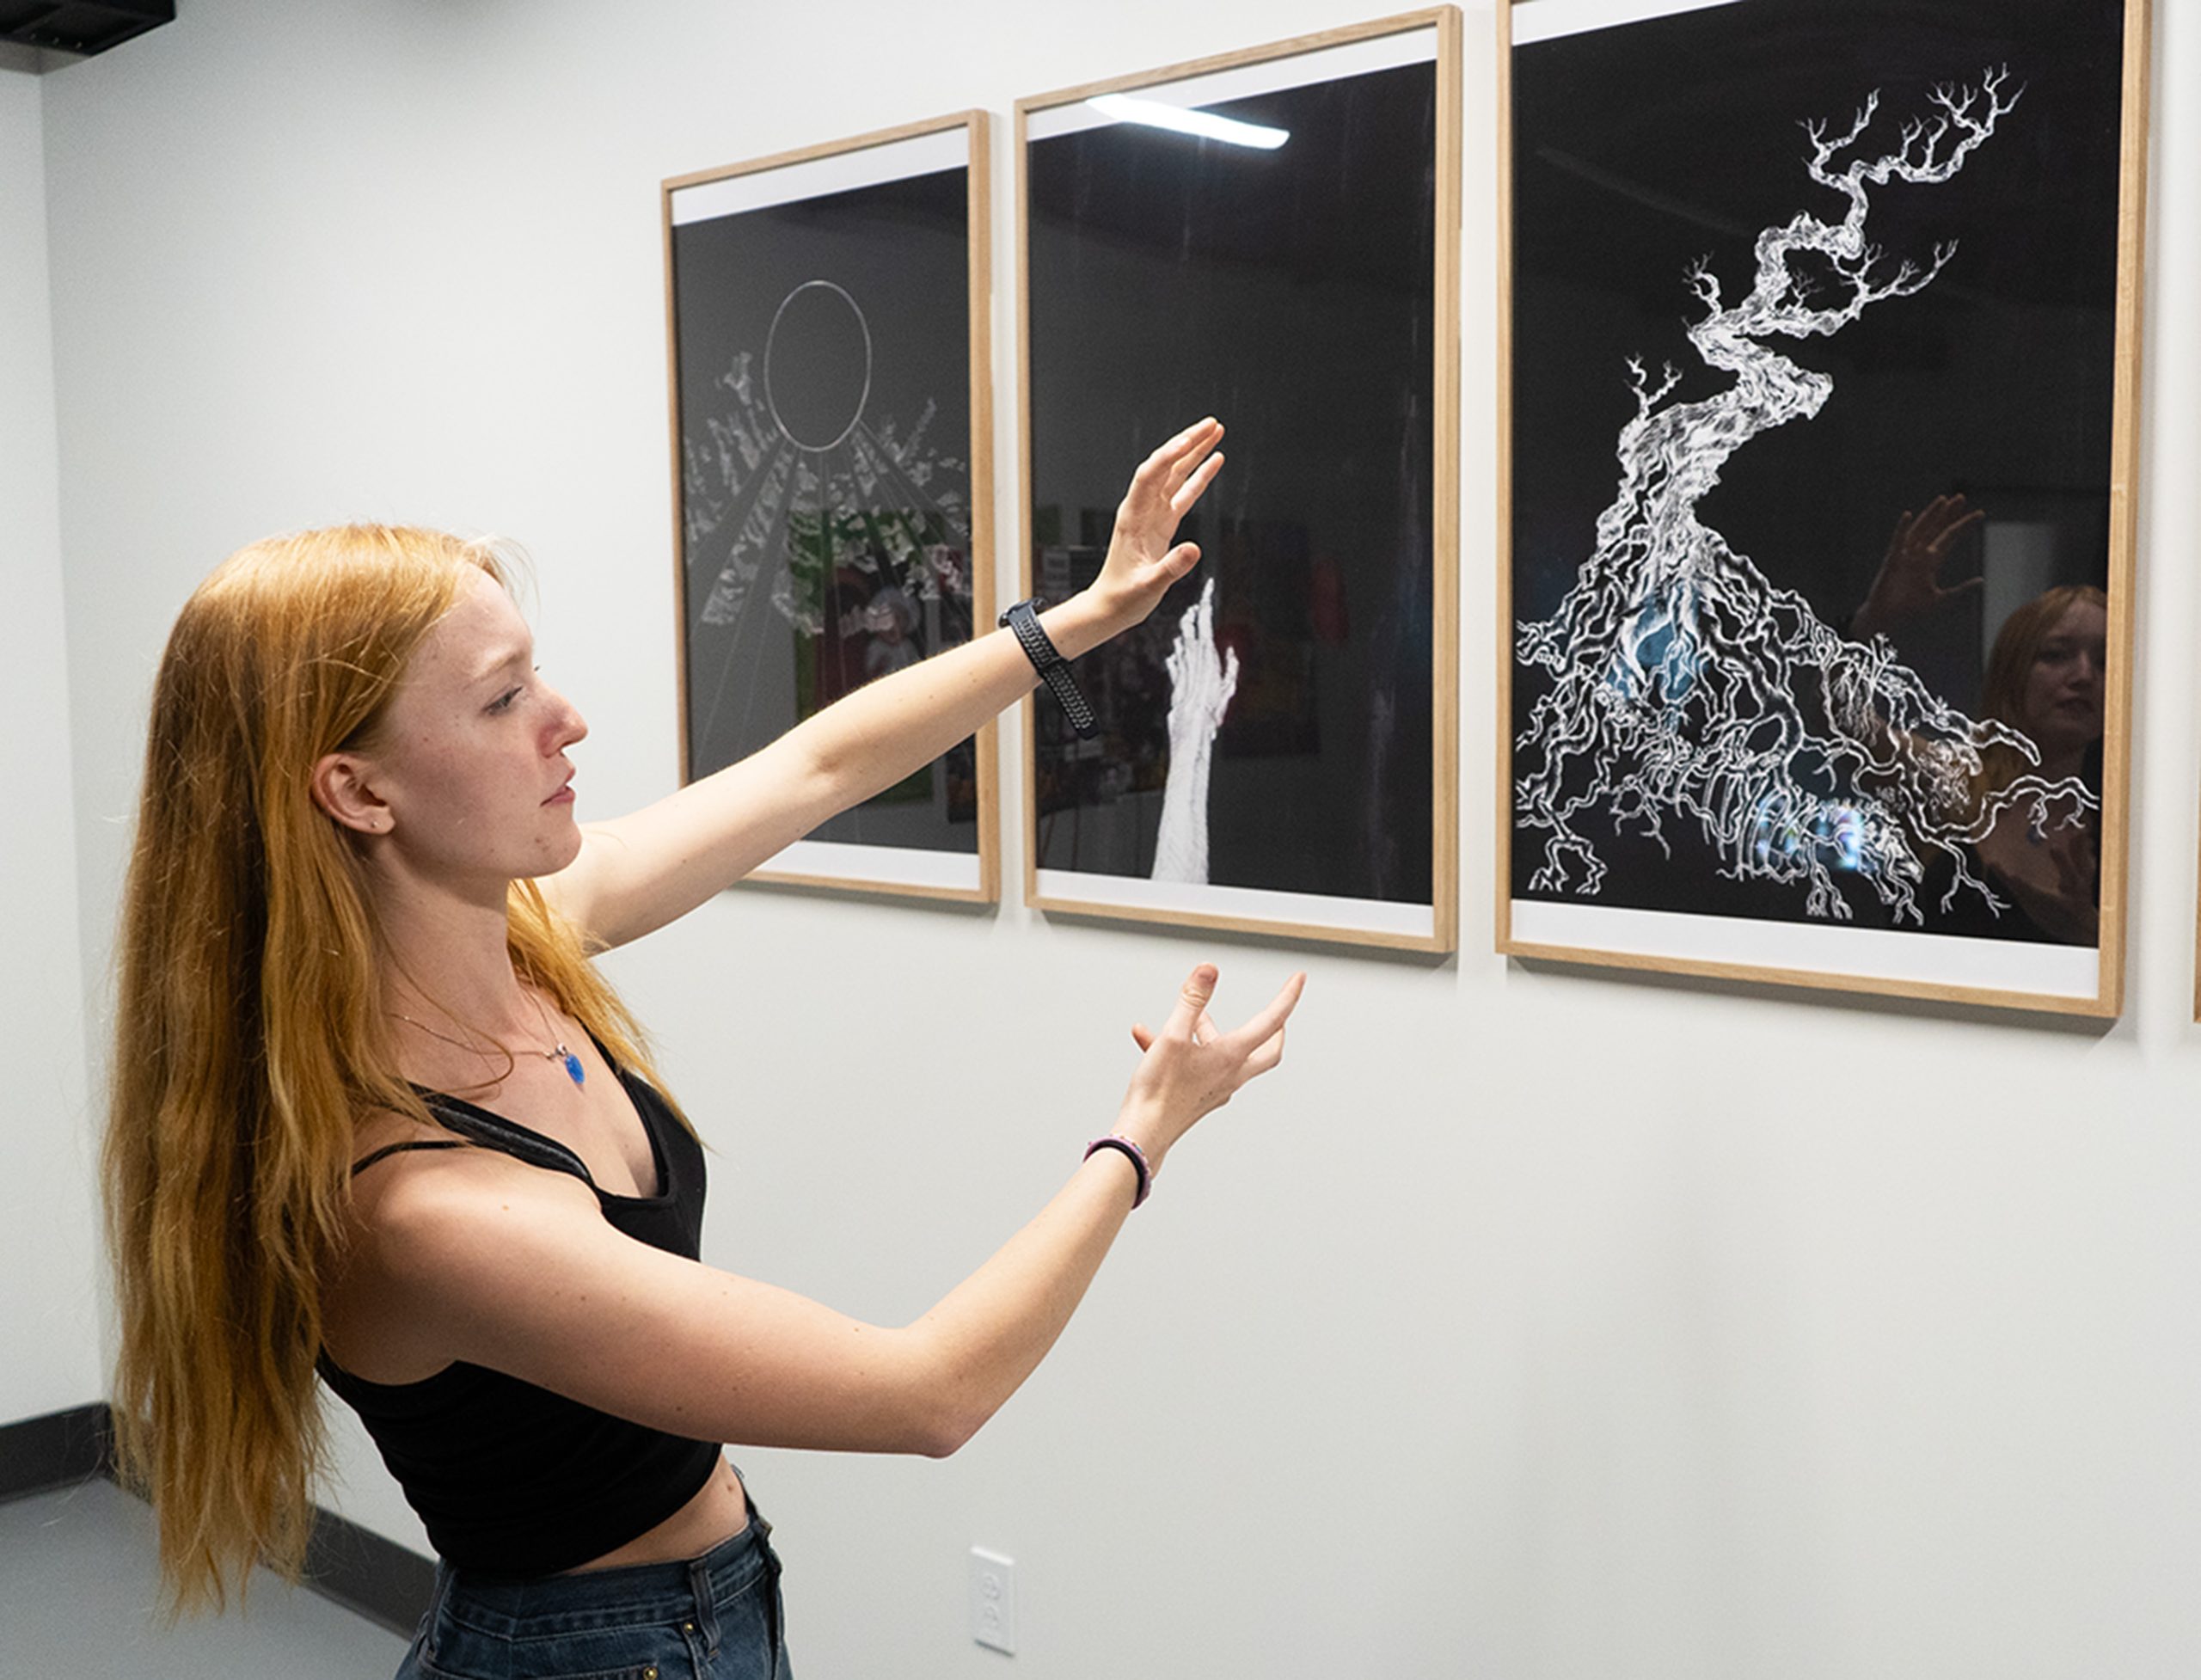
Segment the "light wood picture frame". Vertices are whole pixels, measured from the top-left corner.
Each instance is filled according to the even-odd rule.
[[[2043,0],[2020,8],[1957,0],[1521,0],[1502,6],[1497,949],[1507,956],[2098,1016],[2118,1014],[2123,991],[2149,15],[2148,0]]]
[[[976,110],[672,178],[662,183],[683,781],[694,780],[767,744],[812,711],[874,677],[991,629],[994,616],[990,120]],[[923,899],[990,903],[1000,897],[996,726],[992,723],[895,788],[827,822],[752,873],[750,880]]]
[[[1026,708],[1027,900],[1046,914],[1265,934],[1293,940],[1444,953],[1456,946],[1459,11],[1443,7],[1025,99],[1016,105],[1022,592],[1058,600],[1097,574],[1124,483],[1145,452],[1206,413],[1225,422],[1223,475],[1180,534],[1201,544],[1202,560],[1143,626],[1079,660],[1076,673],[1100,721],[1097,736],[1081,742],[1045,690]]]

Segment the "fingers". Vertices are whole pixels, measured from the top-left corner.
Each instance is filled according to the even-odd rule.
[[[1174,489],[1199,463],[1199,458],[1220,441],[1223,430],[1221,423],[1211,416],[1194,423],[1162,446],[1150,459],[1163,460],[1166,479]]]
[[[1973,509],[1953,520],[1948,527],[1946,536],[1952,538],[1983,522],[1987,516],[1984,509]],[[1957,498],[1957,503],[1961,505],[1961,498]]]
[[[1190,1039],[1205,1014],[1219,976],[1214,966],[1204,963],[1196,966],[1182,987],[1177,1005],[1163,1031],[1166,1035]]]
[[[1966,497],[1959,492],[1936,496],[1920,517],[1920,522],[1936,529],[1960,529],[1985,518],[1984,509],[1967,509]]]
[[[1225,1090],[1234,1089],[1279,1064],[1283,1056],[1285,1024],[1301,998],[1307,978],[1304,972],[1293,974],[1267,1006],[1233,1033],[1223,1033],[1208,1009],[1219,976],[1213,964],[1201,964],[1188,976],[1169,1021],[1159,1033],[1140,1022],[1131,1028],[1133,1041],[1143,1055],[1169,1039],[1222,1055]]]
[[[1949,550],[1964,534],[1984,518],[1983,513],[1976,512],[1953,523],[1943,525],[1924,539],[1922,545],[1937,565],[1947,557]]]
[[[1172,511],[1180,518],[1199,500],[1221,469],[1226,457],[1218,451],[1210,455],[1194,469],[1189,470],[1181,486],[1176,489],[1171,499]]]
[[[1965,497],[1959,494],[1938,496],[1916,516],[1906,513],[1898,525],[1898,543],[1918,550],[1922,558],[1938,565],[1958,538],[1987,518],[1983,509],[1967,509]]]
[[[1281,1027],[1275,1034],[1258,1046],[1249,1054],[1242,1068],[1244,1082],[1271,1070],[1282,1062],[1287,1033]]]
[[[1142,463],[1134,476],[1138,479],[1150,481],[1183,475],[1180,463],[1188,461],[1221,433],[1220,423],[1210,416],[1192,425],[1157,446]]]
[[[1240,1046],[1249,1055],[1280,1034],[1284,1024],[1297,1006],[1304,988],[1307,976],[1302,972],[1294,974],[1266,1007],[1229,1036],[1234,1045]]]
[[[1193,473],[1208,466],[1209,454],[1223,434],[1222,424],[1210,417],[1186,429],[1153,451],[1132,475],[1132,499],[1150,491],[1167,498],[1174,498]],[[1214,472],[1209,469],[1206,478],[1211,479]],[[1199,500],[1195,491],[1191,500]]]
[[[1905,511],[1898,520],[1890,543],[1890,555],[1938,564],[1951,543],[1986,518],[1985,510],[1968,507],[1962,494],[1939,495],[1918,512]]]

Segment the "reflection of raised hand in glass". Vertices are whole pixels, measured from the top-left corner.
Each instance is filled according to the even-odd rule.
[[[2098,939],[2100,768],[2106,694],[2106,598],[2097,586],[2067,585],[2051,589],[2013,610],[1999,628],[1987,661],[1972,742],[1956,751],[1883,726],[1877,744],[1897,756],[1941,765],[1938,817],[1965,826],[1959,875],[1984,880],[2000,932],[2084,945]],[[1899,518],[1863,605],[1851,616],[1848,633],[1860,642],[1893,634],[1984,586],[1977,577],[1944,586],[1942,573],[1959,539],[1985,517],[1953,494]]]
[[[1982,861],[1989,867],[1994,885],[2006,892],[2041,932],[2057,941],[2090,946],[2099,942],[2100,871],[2098,846],[2093,825],[2081,814],[2067,820],[2051,815],[2036,826],[2013,819],[1998,824],[1977,848]]]
[[[1170,755],[1152,876],[1154,880],[1205,884],[1208,880],[1208,799],[1213,744],[1235,691],[1239,666],[1235,650],[1218,651],[1213,635],[1214,579],[1209,579],[1198,602],[1186,612],[1166,662],[1173,689],[1168,720]]]
[[[1887,549],[1863,604],[1850,620],[1850,635],[1860,641],[1895,631],[1898,627],[1983,587],[1984,579],[1974,577],[1945,588],[1940,581],[1941,570],[1959,537],[1986,518],[1983,510],[1968,509],[1963,494],[1938,496],[1920,512],[1905,512],[1897,522]]]

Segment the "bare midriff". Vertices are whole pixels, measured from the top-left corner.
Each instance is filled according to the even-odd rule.
[[[743,1531],[749,1522],[745,1489],[732,1464],[721,1459],[709,1481],[678,1511],[635,1539],[567,1573],[573,1573],[636,1565],[694,1560]]]

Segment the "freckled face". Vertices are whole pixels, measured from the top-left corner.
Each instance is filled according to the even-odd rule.
[[[380,737],[371,750],[371,784],[388,806],[392,821],[387,840],[410,869],[423,875],[501,890],[509,880],[551,874],[572,861],[580,848],[566,749],[585,737],[587,727],[576,709],[534,671],[532,635],[512,600],[487,573],[479,573],[457,605],[424,636],[391,699]]]
[[[2082,751],[2103,737],[2106,617],[2101,605],[2079,598],[2066,608],[2039,647],[2026,677],[2023,703],[2026,731],[2048,754]]]

